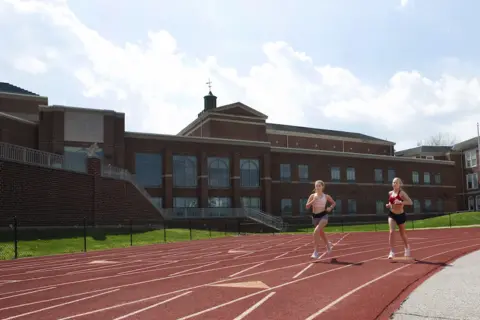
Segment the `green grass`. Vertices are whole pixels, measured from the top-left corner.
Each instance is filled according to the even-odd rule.
[[[56,254],[82,252],[84,248],[83,228],[65,228],[61,229],[33,230],[18,230],[18,253],[19,257],[43,256]],[[86,240],[87,251],[102,250],[113,248],[130,247],[130,227],[124,228],[102,229],[88,229]],[[407,229],[413,229],[449,227],[451,222],[452,227],[475,225],[480,224],[480,212],[464,212],[421,220],[407,222]],[[145,230],[133,229],[132,244],[136,246],[159,243],[164,243],[164,230]],[[343,232],[388,231],[388,226],[384,218],[381,222],[364,224],[348,225],[343,225]],[[2,232],[0,239],[0,260],[12,259],[14,255],[13,232]],[[166,229],[166,242],[190,241],[190,231],[186,229]],[[237,234],[231,233],[203,230],[192,230],[192,240],[223,237]],[[285,233],[294,234],[312,232],[312,226],[301,228]],[[342,227],[338,225],[330,225],[326,227],[326,232],[342,232]]]
[[[78,230],[67,236],[65,230],[58,230],[30,231],[28,232],[19,230],[18,235],[18,257],[26,257],[43,256],[57,254],[83,252],[84,248],[84,243],[83,230]],[[111,230],[101,230],[89,231],[86,238],[87,251],[104,250],[106,249],[128,247],[131,245],[130,230],[126,228],[115,232]],[[162,229],[143,232],[132,233],[132,242],[133,246],[137,246],[160,243],[164,243],[165,237],[168,243],[183,241],[190,241],[190,233],[189,229],[167,229],[165,235]],[[4,237],[0,241],[0,260],[12,259],[14,256],[13,234],[8,240]],[[192,230],[192,240],[215,238],[229,236],[233,235],[231,233],[203,230]],[[32,233],[37,235],[35,238]]]

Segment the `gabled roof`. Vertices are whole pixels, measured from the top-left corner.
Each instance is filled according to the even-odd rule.
[[[268,116],[244,104],[240,102],[236,102],[231,104],[222,106],[211,110],[209,111],[216,113],[221,113],[237,115],[240,115],[256,117],[266,120]],[[241,111],[240,114],[238,114],[238,111]]]
[[[452,150],[457,151],[465,151],[470,149],[474,149],[478,147],[478,138],[476,137],[469,139],[458,143],[453,146]]]
[[[395,153],[396,156],[413,156],[422,154],[426,155],[439,154],[445,154],[451,151],[453,147],[447,146],[419,146],[412,148],[403,150],[396,152]]]
[[[280,124],[267,123],[267,130],[284,131],[295,133],[302,133],[322,135],[342,138],[361,139],[359,140],[369,141],[384,142],[384,143],[393,145],[396,143],[389,141],[385,140],[359,133],[342,131],[323,129],[295,126]]]
[[[32,92],[28,91],[24,89],[13,85],[9,83],[4,82],[0,82],[0,93],[19,94],[23,95],[27,95],[39,97],[39,95]]]

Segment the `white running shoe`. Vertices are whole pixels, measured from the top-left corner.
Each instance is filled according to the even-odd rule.
[[[315,250],[311,256],[311,258],[318,259],[319,257],[319,253],[316,251]]]
[[[411,256],[410,251],[410,247],[406,247],[408,248],[405,248],[405,252],[404,253],[405,257],[410,257]]]
[[[388,256],[388,259],[393,259],[395,257],[395,253],[392,251],[391,250]]]
[[[329,253],[329,255],[332,251],[333,246],[331,242],[328,242],[327,249],[327,253]]]

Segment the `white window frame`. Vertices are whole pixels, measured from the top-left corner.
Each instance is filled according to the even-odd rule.
[[[477,195],[476,198],[476,211],[480,211],[480,195]]]
[[[477,150],[475,149],[467,151],[466,151],[464,155],[465,159],[465,167],[468,168],[472,168],[476,167],[478,162],[477,159]]]
[[[432,155],[424,157],[428,160],[434,160],[434,156],[430,156]]]
[[[467,190],[473,190],[478,189],[478,174],[476,173],[466,174],[466,186]],[[469,187],[469,182],[471,182],[472,186],[473,187]]]

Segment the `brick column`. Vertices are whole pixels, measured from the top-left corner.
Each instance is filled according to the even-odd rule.
[[[86,161],[87,161],[87,173],[92,176],[93,189],[92,210],[90,220],[87,216],[87,223],[91,225],[95,225],[96,221],[96,214],[99,210],[100,192],[100,182],[102,165],[100,159],[96,157],[88,157]]]
[[[232,157],[232,166],[231,175],[232,193],[233,197],[232,198],[232,207],[237,208],[241,208],[241,204],[240,193],[241,195],[240,187],[241,189],[240,182],[240,154],[238,153],[234,153]]]
[[[206,152],[200,152],[197,157],[199,162],[198,167],[199,171],[198,172],[198,185],[200,189],[199,200],[199,208],[208,208],[208,157]]]
[[[164,164],[163,168],[164,176],[163,182],[164,186],[164,197],[163,202],[165,208],[172,208],[173,206],[173,161],[172,150],[166,149],[164,153],[163,160],[163,164]]]
[[[264,211],[273,215],[272,210],[271,184],[272,182],[271,175],[271,169],[270,152],[263,155],[262,163],[261,178],[263,194],[262,206]]]

